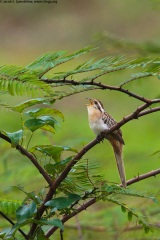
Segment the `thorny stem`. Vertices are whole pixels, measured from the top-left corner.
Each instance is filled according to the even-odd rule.
[[[126,94],[129,95],[129,96],[139,100],[143,102],[148,103],[150,100],[141,96],[130,91],[126,89],[122,88],[122,86],[114,86],[102,84],[101,82],[94,82],[93,80],[84,82],[81,82],[73,80],[61,79],[63,80],[51,79],[44,79],[46,80],[42,80],[46,83],[51,84],[57,83],[61,84],[60,83],[69,85],[73,85],[77,86],[75,85],[92,86],[96,86],[100,88],[100,89],[107,90],[105,89],[111,90],[118,91]]]

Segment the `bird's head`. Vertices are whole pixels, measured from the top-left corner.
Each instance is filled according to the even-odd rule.
[[[85,104],[87,105],[87,108],[93,108],[99,110],[100,112],[104,112],[104,108],[102,103],[100,103],[102,102],[96,99],[89,99],[89,104]]]

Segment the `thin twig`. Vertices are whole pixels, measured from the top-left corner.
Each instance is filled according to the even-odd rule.
[[[81,225],[77,215],[76,214],[75,218],[77,226],[75,227],[77,227],[78,235],[78,239],[81,240],[83,239],[83,237]]]
[[[140,230],[144,227],[141,225],[137,225],[135,226],[129,227],[125,227],[123,230],[123,232],[131,231]],[[160,228],[160,223],[157,223],[153,224],[149,224],[150,227],[159,228]]]
[[[139,117],[141,117],[148,114],[155,112],[160,111],[160,107],[157,107],[153,108],[143,111],[139,114]]]
[[[5,219],[13,226],[16,224],[2,212],[0,210],[0,215]],[[27,235],[19,228],[18,230],[22,235],[25,239],[27,239]]]
[[[63,231],[64,230],[60,229],[60,239],[63,240]]]
[[[127,186],[131,185],[132,184],[148,178],[154,176],[158,175],[159,173],[160,175],[160,169],[156,169],[158,170],[153,170],[147,173],[140,175],[138,175],[138,176],[131,179],[127,181]],[[120,186],[122,186],[121,183]]]
[[[95,188],[94,184],[91,179],[89,175],[89,166],[88,161],[89,163],[88,159],[86,160],[87,164],[86,174],[88,179],[90,183],[93,187],[94,188]]]
[[[81,225],[82,231],[84,229],[90,231],[100,232],[104,232],[107,231],[107,228],[102,226],[93,226],[85,225]],[[75,225],[68,224],[70,225],[65,224],[65,228],[72,229],[73,229],[77,230],[77,226]]]
[[[47,181],[50,186],[52,186],[52,182],[53,182],[52,180],[44,169],[38,162],[36,158],[29,152],[20,145],[18,144],[17,143],[16,148],[21,154],[26,156],[34,165],[42,175],[46,181]],[[11,140],[6,136],[0,132],[0,138],[1,138],[10,143],[11,143]]]

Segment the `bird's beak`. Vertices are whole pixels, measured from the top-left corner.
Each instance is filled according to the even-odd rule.
[[[92,99],[86,98],[88,99],[90,103],[86,104],[86,106],[91,106],[93,104]]]

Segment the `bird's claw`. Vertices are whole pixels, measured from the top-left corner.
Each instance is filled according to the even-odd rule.
[[[99,142],[99,143],[104,141],[104,137],[103,134],[100,133],[97,137],[96,140],[97,138],[97,142]]]

